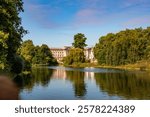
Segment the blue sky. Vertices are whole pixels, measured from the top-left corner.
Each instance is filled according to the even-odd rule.
[[[22,20],[22,24],[30,33],[24,36],[23,40],[32,39],[35,45],[47,44],[50,47],[61,47],[69,45],[73,42],[73,36],[78,33],[84,33],[87,38],[87,42],[88,46],[94,46],[100,37],[108,33],[113,32],[113,33],[118,32],[127,28],[129,29],[141,27],[146,28],[144,27],[150,26],[150,0],[24,0],[24,8],[25,12],[21,14]]]

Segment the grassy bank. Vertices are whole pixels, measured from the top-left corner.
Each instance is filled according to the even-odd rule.
[[[111,68],[118,69],[133,70],[150,70],[150,62],[148,61],[140,61],[134,64],[130,64],[117,66],[113,66],[103,65],[99,65],[96,63],[78,63],[71,65],[67,65],[67,67],[74,67],[74,68],[78,67],[82,68],[86,67],[90,67],[105,68]],[[66,66],[65,64],[64,66]]]
[[[62,65],[66,67],[71,67],[75,68],[79,67],[78,68],[91,67],[98,67],[98,65],[94,63],[75,63],[71,65]]]
[[[120,69],[135,70],[150,70],[150,62],[148,61],[140,61],[134,64],[130,64],[117,66],[105,66],[103,67],[107,67],[112,68],[110,67]]]

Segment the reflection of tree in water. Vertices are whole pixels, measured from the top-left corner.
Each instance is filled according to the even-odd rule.
[[[117,94],[118,96],[122,96],[128,99],[150,99],[150,78],[150,74],[144,73],[135,73],[124,72],[120,73],[95,73],[95,77],[96,83],[100,88],[102,90],[106,92],[110,95],[114,95]]]
[[[52,74],[53,71],[51,69],[45,68],[36,68],[32,69],[31,73],[25,74],[23,74],[19,76],[15,77],[14,81],[15,81],[16,84],[18,84],[19,88],[23,89],[27,89],[27,90],[31,91],[35,85],[39,85],[46,86],[49,84]]]
[[[31,91],[34,85],[34,81],[32,77],[32,74],[31,73],[25,74],[21,73],[23,74],[17,76],[13,79],[14,81],[20,89],[20,90],[24,89],[28,89],[26,90]]]
[[[66,71],[67,77],[73,84],[74,86],[75,96],[80,98],[85,96],[86,92],[86,85],[84,81],[84,72],[76,71]]]
[[[49,69],[45,67],[46,68],[36,68],[32,69],[32,74],[34,81],[35,82],[37,83],[35,84],[39,84],[43,86],[47,86],[50,81],[53,71],[54,70]]]

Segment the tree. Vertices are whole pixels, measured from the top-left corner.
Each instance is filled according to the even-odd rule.
[[[18,74],[22,72],[24,68],[24,62],[22,58],[20,56],[16,55],[14,59],[14,63],[13,61],[11,68],[11,72]]]
[[[32,59],[34,55],[34,48],[35,48],[33,43],[32,40],[27,40],[25,41],[24,41],[19,49],[20,52],[19,52],[22,57],[27,61],[31,63],[32,61]]]
[[[28,70],[26,71],[31,70],[32,60],[34,56],[34,48],[35,48],[33,43],[32,40],[28,40],[24,41],[18,50],[17,54],[18,53],[23,59],[24,65],[24,70]]]
[[[113,66],[119,65],[132,64],[142,60],[148,60],[150,55],[149,52],[150,54],[150,29],[149,27],[146,29],[138,28],[130,30],[128,29],[124,30],[126,31],[121,31],[115,34],[110,33],[100,38],[98,43],[95,45],[94,49],[94,53],[95,57],[98,61],[99,64],[110,65],[115,65]]]
[[[85,58],[83,49],[77,48],[72,48],[69,52],[68,56],[65,58],[64,57],[64,61],[63,59],[65,65],[70,65],[80,63],[84,63],[85,62]]]
[[[83,48],[87,46],[86,42],[85,44],[87,38],[86,38],[84,34],[80,33],[79,33],[75,35],[74,36],[74,43],[72,43],[73,47],[76,48],[85,49]]]
[[[52,54],[49,48],[46,44],[43,44],[40,48],[40,52],[39,53],[41,57],[41,64],[49,64],[52,60],[53,59]]]
[[[34,49],[34,57],[32,59],[32,64],[40,64],[41,59],[39,49],[40,51],[40,46],[35,46]]]
[[[36,46],[34,49],[34,55],[32,61],[33,64],[39,64],[50,65],[54,65],[58,64],[56,59],[53,57],[51,52],[49,48],[46,44],[44,44],[40,47],[41,46]]]
[[[79,33],[75,35],[74,38],[74,43],[72,43],[72,44],[74,48],[73,47],[70,51],[69,49],[69,53],[68,56],[63,59],[64,64],[66,65],[70,65],[74,64],[83,63],[85,62],[84,49],[85,46],[87,46],[86,43],[85,44],[87,38],[83,35],[85,34]]]
[[[28,32],[25,30],[24,29],[21,25],[21,18],[19,17],[19,13],[22,12],[23,12],[23,4],[22,0],[1,0],[0,3],[0,15],[1,19],[0,24],[0,32],[1,30],[4,34],[8,34],[8,37],[6,41],[5,42],[7,46],[7,48],[2,48],[6,51],[7,51],[6,59],[8,63],[10,66],[11,68],[11,66],[15,60],[16,52],[19,47],[21,43],[21,38],[24,37],[22,36]],[[0,50],[1,52],[2,50],[2,49]]]
[[[6,34],[0,31],[0,65],[2,65],[1,68],[3,65],[3,69],[6,65],[7,63],[6,56],[7,58],[7,50],[8,46],[6,42],[6,41],[8,38],[8,34]]]
[[[19,55],[23,58],[24,64],[24,70],[30,70],[32,65],[36,64],[51,65],[56,65],[57,63],[56,59],[54,59],[51,52],[49,48],[46,44],[42,44],[42,46],[34,46],[33,42],[31,41],[33,40],[27,40],[23,42],[21,46],[18,50]]]

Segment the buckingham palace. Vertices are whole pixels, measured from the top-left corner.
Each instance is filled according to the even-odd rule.
[[[71,48],[71,46],[65,46],[62,48],[50,48],[50,49],[52,53],[54,58],[56,58],[58,62],[61,62],[63,58],[67,56],[69,52],[69,51]],[[86,60],[90,60],[90,62],[93,62],[94,61],[94,57],[93,48],[91,47],[86,47],[88,48],[84,48],[84,53]]]

